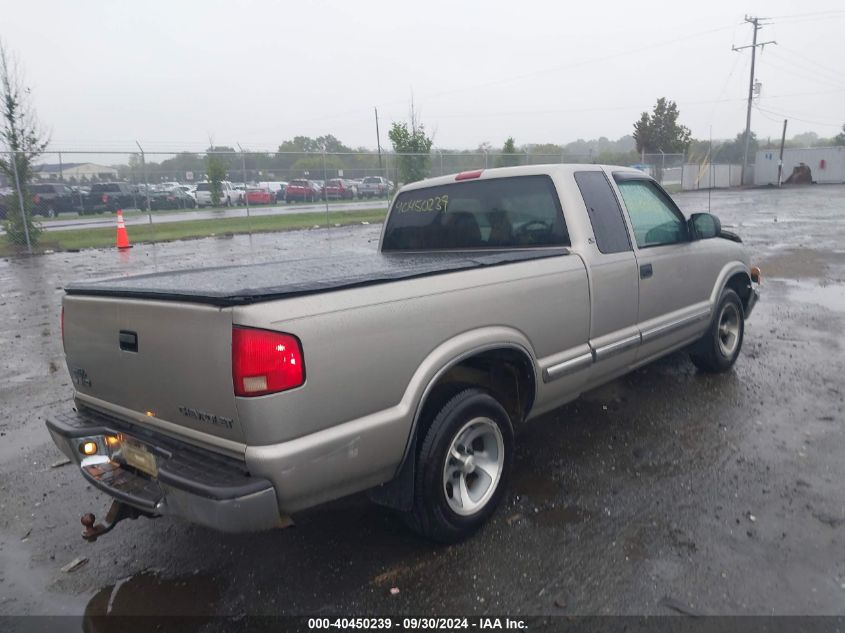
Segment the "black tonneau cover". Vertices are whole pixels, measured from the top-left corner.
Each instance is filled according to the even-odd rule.
[[[444,273],[564,255],[570,252],[565,248],[543,248],[492,252],[488,251],[462,252],[344,255],[281,261],[259,264],[197,269],[149,274],[98,281],[72,283],[65,289],[68,294],[183,301],[223,306],[241,305],[300,295],[311,294]]]

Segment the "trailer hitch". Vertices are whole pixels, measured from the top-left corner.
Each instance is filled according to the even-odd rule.
[[[136,519],[141,516],[152,518],[156,516],[137,509],[121,502],[115,500],[109,509],[104,523],[99,523],[95,524],[96,519],[94,513],[86,513],[81,518],[81,522],[85,529],[82,531],[82,536],[86,541],[93,542],[98,538],[112,530],[120,521],[127,519]]]

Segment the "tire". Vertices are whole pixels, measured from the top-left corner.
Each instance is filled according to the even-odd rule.
[[[494,512],[507,487],[513,459],[513,428],[508,414],[499,402],[488,393],[478,388],[468,387],[450,398],[433,416],[426,430],[417,456],[415,488],[412,508],[404,517],[411,528],[426,538],[443,543],[453,543],[465,539],[479,529]]]
[[[722,373],[731,369],[740,353],[744,336],[744,311],[740,298],[734,290],[727,288],[723,292],[715,312],[715,316],[706,333],[690,353],[690,358],[699,370],[709,373]]]

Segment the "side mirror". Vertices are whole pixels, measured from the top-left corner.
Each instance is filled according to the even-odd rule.
[[[716,216],[709,213],[698,213],[692,214],[688,222],[692,239],[696,240],[701,239],[708,239],[716,237],[721,233],[721,225],[720,220]]]

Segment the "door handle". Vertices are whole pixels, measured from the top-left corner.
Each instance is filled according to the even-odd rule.
[[[640,279],[644,279],[652,277],[653,273],[653,268],[651,263],[647,263],[649,264],[644,264],[640,265]]]
[[[121,350],[131,352],[138,352],[138,338],[137,333],[134,332],[121,330],[119,333],[119,346]]]

